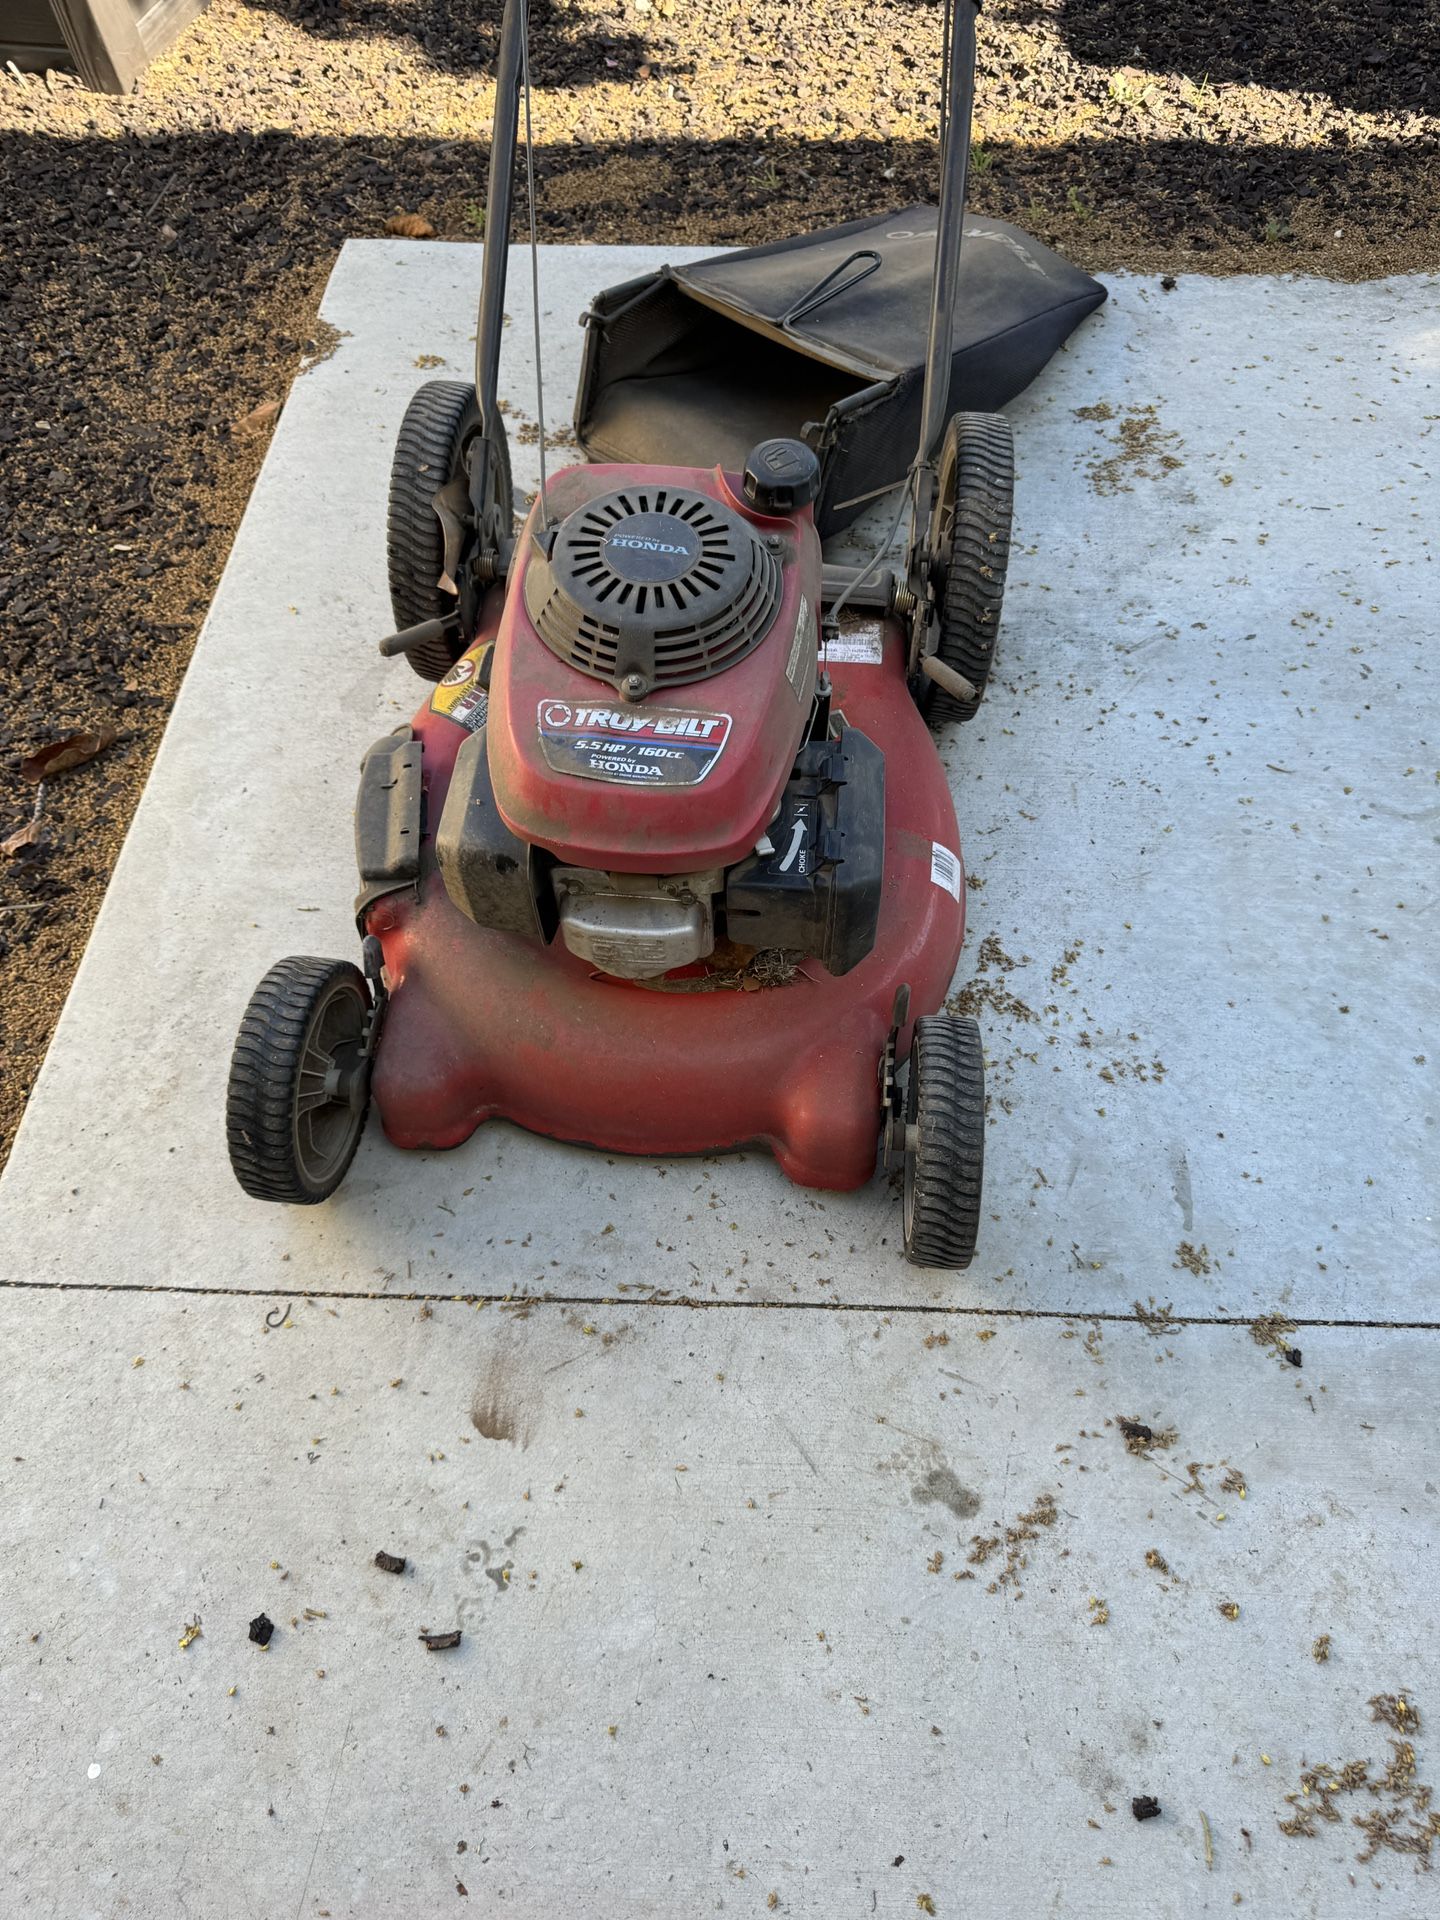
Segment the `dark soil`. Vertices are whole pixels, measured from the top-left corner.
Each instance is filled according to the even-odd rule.
[[[0,861],[0,1155],[13,1135],[265,447],[265,426],[239,427],[254,409],[282,397],[315,336],[316,303],[340,243],[418,211],[447,239],[480,236],[499,0],[216,0],[128,100],[98,98],[64,75],[0,78],[0,452],[0,841],[25,824],[36,798],[18,764],[39,743],[81,727],[118,729],[113,747],[44,787],[39,844]],[[1013,219],[1091,269],[1308,272],[1358,278],[1440,266],[1440,0],[992,0],[982,20],[973,206]],[[935,0],[613,0],[532,0],[540,229],[546,238],[734,244],[825,224],[932,194],[938,82]]]

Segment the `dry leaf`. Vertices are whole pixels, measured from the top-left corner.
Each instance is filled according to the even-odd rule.
[[[73,733],[37,749],[20,762],[20,771],[23,777],[33,783],[38,783],[66,770],[85,763],[97,756],[117,740],[115,728],[103,727],[97,730],[89,730]]]
[[[234,430],[237,434],[248,437],[263,431],[272,425],[281,410],[283,402],[279,400],[268,400],[257,405],[235,422]]]
[[[42,835],[38,817],[32,817],[26,825],[0,842],[0,854],[11,857],[28,847],[40,844]]]
[[[436,229],[425,217],[415,213],[405,213],[392,216],[385,222],[385,232],[392,235],[410,238],[423,239],[435,236]]]

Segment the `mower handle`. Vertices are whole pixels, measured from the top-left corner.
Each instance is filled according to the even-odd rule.
[[[941,178],[918,460],[932,466],[938,458],[948,420],[953,318],[957,301],[968,162],[975,89],[977,0],[946,0],[942,26],[945,70],[941,150]]]
[[[487,438],[497,440],[501,426],[498,404],[498,374],[504,323],[504,302],[515,162],[518,140],[521,87],[524,68],[524,41],[528,25],[526,0],[505,0],[498,59],[482,263],[482,283],[475,344],[475,384],[482,429]]]
[[[976,64],[976,24],[981,0],[944,0],[943,39],[945,72],[941,156],[941,188],[918,458],[923,465],[935,463],[948,419],[951,337],[957,289]],[[498,438],[498,374],[504,318],[503,309],[528,10],[526,0],[505,0],[496,77],[496,103],[491,145],[481,296],[476,332],[475,379],[482,429],[488,438]],[[843,288],[831,284],[842,268],[801,299],[830,298]],[[878,261],[844,284],[848,287],[875,270]],[[793,309],[786,321],[800,317]]]

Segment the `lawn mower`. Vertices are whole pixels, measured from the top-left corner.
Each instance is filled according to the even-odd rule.
[[[889,536],[867,568],[827,566],[813,520],[820,462],[803,437],[762,439],[739,470],[594,464],[546,475],[541,401],[541,486],[517,535],[498,377],[513,180],[522,105],[530,154],[525,0],[507,0],[502,25],[474,384],[433,380],[413,397],[398,435],[389,500],[388,575],[398,631],[380,645],[433,687],[414,719],[364,755],[355,816],[361,963],[293,956],[272,967],[248,1003],[234,1051],[227,1098],[228,1153],[242,1188],[259,1199],[311,1205],[332,1195],[352,1160],[373,1099],[389,1140],[401,1148],[455,1148],[488,1118],[612,1153],[667,1157],[765,1145],[792,1181],[811,1188],[856,1189],[882,1169],[903,1173],[903,1245],[912,1263],[967,1267],[979,1233],[985,1112],[981,1037],[975,1022],[943,1011],[963,939],[965,884],[953,801],[931,728],[974,716],[994,657],[1010,534],[1013,448],[1002,415],[949,411],[950,358],[975,70],[974,0],[946,4],[942,175],[919,440]],[[883,564],[907,506],[912,520],[903,569]]]

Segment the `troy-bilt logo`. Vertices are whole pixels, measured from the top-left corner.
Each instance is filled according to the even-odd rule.
[[[561,700],[542,700],[536,715],[541,749],[548,764],[557,771],[618,783],[663,787],[694,786],[706,777],[726,744],[732,724],[731,715],[650,707],[625,711],[606,706],[575,705]]]
[[[631,739],[677,739],[717,745],[722,743],[730,724],[730,716],[661,711],[624,713],[607,707],[573,707],[565,702],[550,701],[541,703],[539,719],[542,732],[594,732]]]

